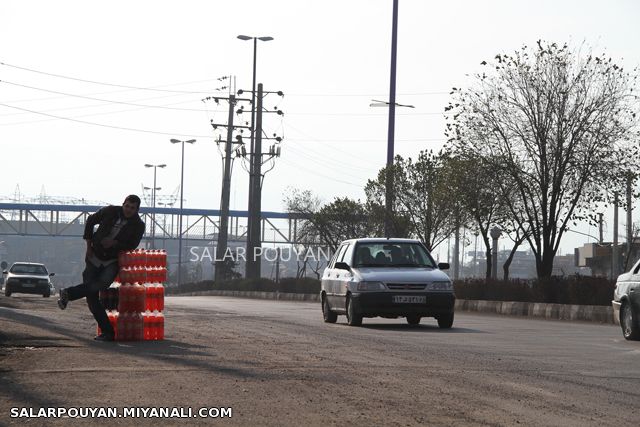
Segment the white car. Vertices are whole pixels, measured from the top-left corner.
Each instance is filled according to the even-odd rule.
[[[8,297],[15,293],[40,294],[44,297],[49,297],[55,291],[50,279],[56,273],[49,273],[43,264],[24,262],[15,262],[8,271],[3,271],[4,281],[4,294]]]
[[[616,282],[616,287],[614,291],[614,298],[612,302],[614,317],[614,321],[621,326],[624,338],[628,340],[640,340],[640,261],[638,261],[629,272],[620,275]]]
[[[390,318],[405,317],[407,322],[412,325],[418,325],[423,317],[434,317],[441,328],[451,328],[454,318],[455,297],[452,282],[442,270],[450,268],[447,263],[436,264],[426,247],[418,240],[404,239],[367,238],[350,240],[342,242],[323,274],[321,282],[321,299],[324,322],[335,323],[339,314],[346,314],[348,324],[354,326],[361,325],[363,317],[374,317],[378,316]]]

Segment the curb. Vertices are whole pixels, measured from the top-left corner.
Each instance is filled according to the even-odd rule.
[[[615,324],[613,316],[613,310],[611,306],[571,305],[542,303],[498,301],[474,300],[467,300],[457,299],[455,303],[455,310],[459,311],[496,314],[501,315],[571,321],[583,321],[608,324]],[[308,294],[250,291],[214,290],[194,292],[166,296],[221,296],[245,298],[292,301],[320,302],[319,294]]]

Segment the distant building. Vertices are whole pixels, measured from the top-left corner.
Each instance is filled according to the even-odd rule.
[[[613,254],[612,249],[613,245],[611,242],[595,243],[586,244],[576,250],[577,251],[578,265],[582,267],[586,267],[590,268],[594,276],[599,276],[616,277],[623,272],[629,270],[640,257],[640,239],[636,237],[632,243],[630,255],[628,257],[628,246],[625,242],[616,246],[618,265],[614,272],[613,270]]]

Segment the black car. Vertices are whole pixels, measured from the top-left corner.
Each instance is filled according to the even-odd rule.
[[[23,262],[15,262],[8,271],[3,271],[3,275],[5,280],[4,291],[5,296],[9,297],[14,293],[39,294],[45,297],[50,297],[54,289],[50,279],[56,273],[49,273],[43,264]]]

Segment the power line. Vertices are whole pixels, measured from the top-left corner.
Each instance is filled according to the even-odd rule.
[[[123,88],[135,90],[142,90],[166,92],[179,93],[202,94],[207,92],[191,91],[181,91],[162,89],[157,89],[153,87],[140,87],[117,84],[97,81],[84,79],[51,73],[5,63],[0,61],[0,65],[26,71],[55,77],[65,79],[100,85],[107,86]]]
[[[383,116],[387,118],[388,114],[382,113],[359,113],[337,112],[295,112],[293,113],[288,113],[288,115],[296,115],[303,116],[307,115],[314,116],[333,116],[342,117],[347,116],[352,117],[356,116],[369,117]],[[449,115],[454,113],[450,112],[446,112],[435,112],[413,113],[397,113],[396,116],[415,116],[436,115],[440,115],[444,116]]]
[[[54,108],[50,109],[42,110],[44,112],[48,112],[70,110],[81,109],[96,108],[108,106],[108,104],[102,103],[96,104],[75,106]],[[181,96],[180,93],[176,95],[166,95],[158,97],[151,97],[136,99],[132,101],[152,100],[157,99]],[[134,109],[119,110],[100,113],[94,113],[97,114],[106,114],[122,112],[134,111],[148,108],[146,107],[139,107]],[[185,103],[194,102],[194,99],[189,100],[166,104],[161,104],[164,106],[176,105]],[[12,113],[0,114],[0,117],[30,114],[28,113],[21,112]]]
[[[54,100],[58,99],[65,98],[64,96],[60,96],[56,97],[36,98],[27,99],[9,100],[5,102],[24,102],[45,101]],[[161,85],[150,87],[152,88],[173,86],[177,86],[191,84],[196,83],[209,82],[218,79],[205,79],[199,80],[186,82],[176,83]],[[119,90],[96,92],[92,92],[87,95],[97,95],[119,93],[129,92],[136,89],[123,89]],[[202,93],[209,93],[205,89]]]
[[[365,94],[343,94],[345,93],[335,94],[324,93],[318,94],[319,93],[313,94],[295,93],[293,94],[287,93],[287,96],[305,96],[328,97],[353,97],[388,96],[388,93],[382,94],[381,93],[373,94],[369,93]],[[406,93],[398,94],[398,96],[412,96],[435,95],[449,95],[451,91],[434,91],[432,92],[422,92]]]
[[[296,142],[320,142],[324,143],[329,142],[352,142],[356,143],[361,142],[377,142],[386,141],[386,139],[323,139],[300,139],[296,138]],[[445,138],[408,138],[406,139],[395,139],[396,141],[409,142],[444,142],[448,140]]]
[[[123,110],[110,111],[86,114],[74,116],[73,118],[84,117],[89,117],[101,115],[117,114],[122,113],[144,110],[144,107],[140,107],[138,108],[134,108]],[[56,120],[56,118],[48,118],[50,119],[32,120],[28,120],[19,122],[1,123],[0,122],[0,126],[9,126],[27,124],[47,122],[49,121]],[[44,111],[54,111],[79,108],[81,107],[67,107],[65,108],[46,110]],[[17,113],[14,114],[29,114],[33,111],[27,111],[29,112]],[[183,101],[182,103],[189,102],[193,102],[191,101]],[[40,113],[44,114],[44,112],[40,112]]]
[[[189,111],[206,112],[206,110],[201,109],[197,109],[177,108],[152,105],[139,104],[122,101],[116,101],[98,98],[91,97],[82,95],[73,94],[62,92],[41,88],[25,85],[4,80],[0,80],[1,83],[5,83],[7,84],[30,89],[67,96],[74,97],[96,101],[123,105],[127,105],[139,107],[164,109],[184,111]]]
[[[135,132],[174,136],[179,135],[184,137],[213,138],[211,135],[203,135],[187,134],[179,132],[165,132],[132,128],[117,126],[85,121],[61,116],[54,115],[9,105],[0,102],[0,106],[2,106],[36,114],[54,118],[57,119],[70,121],[90,125],[121,130],[131,131]]]
[[[281,159],[283,162],[288,164],[307,173],[310,173],[324,178],[336,182],[357,187],[362,189],[364,185],[354,184],[354,183],[341,180],[322,174],[312,169],[306,168],[303,167],[294,162],[290,162],[285,159],[281,157]]]

